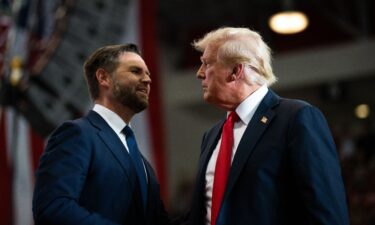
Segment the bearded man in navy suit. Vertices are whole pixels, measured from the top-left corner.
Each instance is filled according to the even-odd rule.
[[[106,46],[95,51],[87,60],[84,65],[85,75],[91,96],[95,103],[94,107],[85,117],[72,121],[67,121],[55,130],[51,136],[40,160],[36,175],[36,183],[33,201],[33,212],[36,225],[52,224],[57,225],[118,225],[122,224],[153,225],[167,224],[169,221],[159,194],[159,186],[153,170],[148,162],[140,153],[129,124],[133,116],[148,106],[151,79],[149,71],[135,44],[120,45]]]
[[[201,64],[196,77],[201,80],[204,100],[227,112],[228,119],[220,121],[204,134],[202,144],[197,177],[188,221],[190,225],[307,225],[311,224],[328,225],[349,225],[345,191],[335,145],[325,118],[317,108],[303,101],[281,98],[268,88],[276,79],[272,71],[270,50],[258,33],[246,28],[235,28],[225,27],[213,31],[193,43],[194,48],[203,53],[201,57]]]

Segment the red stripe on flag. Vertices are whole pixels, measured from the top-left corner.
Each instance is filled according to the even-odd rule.
[[[152,142],[152,149],[157,173],[161,188],[161,194],[164,200],[166,199],[167,187],[166,164],[165,152],[164,125],[160,106],[162,106],[160,84],[158,78],[158,58],[156,47],[158,46],[155,22],[156,18],[156,0],[141,0],[139,9],[140,21],[140,31],[142,51],[144,59],[145,60],[152,75],[152,85],[150,97],[149,114],[151,126],[150,125]]]
[[[5,123],[6,119],[5,111],[4,109],[0,109],[1,110],[0,115],[1,115],[0,122],[0,194],[0,224],[12,224],[12,198],[11,200],[12,194],[12,188],[11,171],[7,157],[7,148],[6,127]]]
[[[38,165],[39,159],[39,158],[43,151],[44,145],[44,141],[39,134],[37,134],[30,126],[29,131],[29,135],[31,146],[32,163],[33,172],[34,170],[35,172]]]

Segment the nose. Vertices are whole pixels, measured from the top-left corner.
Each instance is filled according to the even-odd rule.
[[[146,84],[150,84],[152,81],[150,75],[146,74],[145,74],[142,79],[142,82]]]
[[[199,79],[204,79],[205,78],[204,65],[202,64],[198,70],[196,74],[196,77]]]

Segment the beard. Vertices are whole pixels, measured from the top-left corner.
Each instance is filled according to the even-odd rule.
[[[135,86],[121,86],[116,78],[115,80],[114,78],[114,85],[113,94],[116,100],[120,102],[123,105],[131,109],[133,112],[138,113],[142,111],[147,108],[149,104],[148,99],[147,97],[144,97],[137,95]]]

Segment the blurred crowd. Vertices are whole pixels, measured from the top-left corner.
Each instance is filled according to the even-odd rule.
[[[351,134],[348,132],[343,132],[340,134],[335,134],[336,143],[340,158],[342,167],[342,171],[347,193],[351,225],[368,225],[375,224],[375,148],[375,133],[368,122],[364,127],[361,133],[356,136]]]

